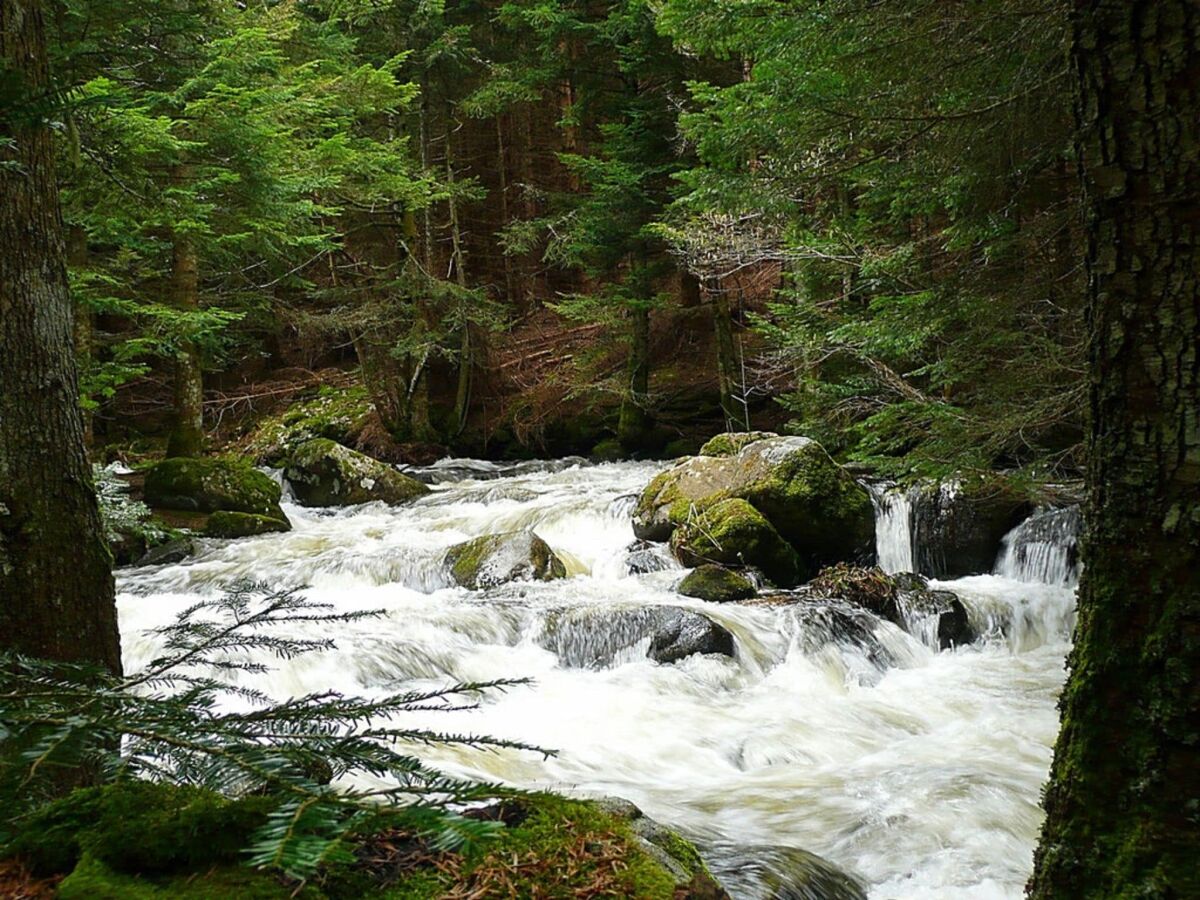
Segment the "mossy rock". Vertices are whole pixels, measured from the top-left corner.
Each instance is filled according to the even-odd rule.
[[[323,438],[347,445],[354,443],[372,418],[373,408],[366,389],[358,384],[347,388],[323,387],[314,396],[292,403],[285,411],[260,421],[250,435],[239,444],[258,464],[281,465],[293,451],[303,443],[316,438]]]
[[[566,577],[566,568],[563,562],[541,538],[530,530],[486,535],[455,545],[448,550],[444,558],[445,565],[449,567],[451,576],[458,585],[474,590],[483,589],[518,580],[535,580],[546,581]]]
[[[755,595],[756,590],[752,582],[740,574],[718,565],[706,564],[694,569],[683,578],[677,589],[680,594],[710,602],[733,602],[751,598]]]
[[[90,855],[84,857],[71,873],[60,883],[56,896],[61,900],[291,900],[319,900],[323,894],[308,886],[300,888],[272,874],[233,863],[169,876],[150,877],[117,872]]]
[[[735,497],[748,501],[769,521],[812,570],[824,564],[868,557],[873,550],[874,516],[869,494],[851,475],[829,457],[820,445],[803,437],[781,437],[760,433],[753,435],[721,435],[717,449],[733,451],[741,439],[750,437],[732,455],[692,457],[657,475],[643,491],[634,513],[634,530],[639,538],[665,541],[679,525],[719,501]]]
[[[289,520],[285,517],[281,519],[253,514],[220,510],[212,514],[205,525],[204,534],[209,537],[220,538],[239,538],[269,533],[290,531],[292,526]]]
[[[265,474],[256,470],[246,460],[209,458],[169,458],[154,465],[146,473],[144,486],[145,502],[151,506],[174,510],[201,512],[231,511],[247,513],[279,519],[286,519],[279,504],[281,493],[279,485]]]
[[[615,438],[607,438],[597,443],[592,449],[590,454],[591,458],[595,459],[602,462],[615,462],[626,458],[627,455],[619,440]]]
[[[729,432],[717,435],[710,439],[699,448],[699,454],[703,456],[718,457],[725,457],[734,456],[747,446],[758,441],[778,436],[773,433],[754,431],[750,432]]]
[[[428,486],[400,473],[390,466],[327,439],[314,439],[295,448],[285,467],[285,476],[297,499],[303,505],[313,507],[343,506],[379,501],[391,504],[401,504],[431,492]]]
[[[714,504],[696,515],[675,530],[671,537],[671,549],[676,558],[685,565],[698,566],[707,563],[759,568],[774,584],[785,586],[795,584],[801,574],[801,563],[794,550],[763,515],[748,502],[739,498],[731,498]]]
[[[232,801],[206,790],[129,779],[101,787],[79,789],[43,807],[22,822],[22,829],[6,849],[9,854],[22,856],[38,874],[68,873],[85,854],[116,872],[147,875],[199,870],[213,865],[237,864],[254,831],[263,825],[278,801],[264,796],[254,796]]]

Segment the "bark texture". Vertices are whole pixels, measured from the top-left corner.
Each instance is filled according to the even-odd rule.
[[[1088,213],[1090,415],[1087,520],[1075,647],[1069,660],[1070,676],[1060,703],[1063,722],[1044,803],[1047,815],[1028,893],[1035,898],[1200,897],[1200,574],[1197,561],[1200,538],[1200,256],[1197,251],[1200,210],[1200,6],[1193,0],[1159,0],[1153,4],[1083,0],[1076,7],[1074,54],[1079,86],[1080,153]]]
[[[0,321],[0,646],[49,659],[94,661],[115,671],[121,667],[111,564],[86,457],[72,336],[73,319],[48,117],[53,107],[47,66],[42,5],[34,0],[0,0],[0,61],[8,72],[22,78],[21,102],[0,111],[0,125],[12,144],[0,144]]]

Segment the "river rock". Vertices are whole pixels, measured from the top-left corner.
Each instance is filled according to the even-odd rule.
[[[168,565],[177,564],[195,554],[196,550],[195,542],[187,537],[182,539],[172,540],[149,550],[136,561],[137,566]]]
[[[298,501],[304,506],[319,507],[351,505],[377,501],[393,504],[401,504],[430,492],[430,487],[400,473],[390,466],[327,439],[314,439],[301,444],[291,455],[285,468],[285,475]]]
[[[671,549],[676,558],[685,565],[692,566],[713,563],[742,567],[751,566],[761,570],[768,579],[781,586],[794,585],[801,571],[800,562],[794,550],[780,535],[768,520],[751,504],[739,497],[720,501],[695,514],[674,530],[671,536]]]
[[[204,528],[205,536],[217,538],[238,538],[292,530],[289,520],[248,513],[221,510],[213,513],[209,518]]]
[[[662,558],[652,543],[644,541],[635,541],[626,548],[627,554],[624,561],[626,572],[631,575],[644,574],[666,570],[670,565],[670,561]]]
[[[643,491],[634,514],[634,532],[643,539],[666,541],[679,525],[716,503],[731,498],[744,499],[760,512],[810,567],[869,556],[873,547],[874,529],[873,509],[868,492],[815,442],[803,437],[788,437],[759,433],[750,435],[723,435],[709,442],[710,452],[728,455],[703,455],[685,460],[655,477]]]
[[[665,617],[653,634],[647,656],[658,663],[673,663],[695,654],[717,654],[734,657],[734,644],[732,634],[722,626],[705,616],[680,609],[675,609]]]
[[[280,506],[281,488],[276,482],[244,461],[206,458],[168,458],[148,469],[144,484],[145,502],[151,506],[165,509],[210,513],[220,511],[239,512],[288,521]]]
[[[821,857],[799,848],[764,846],[739,846],[718,850],[710,856],[709,862],[722,883],[737,896],[767,900],[867,900],[866,888],[856,878]]]
[[[728,432],[714,436],[700,447],[699,456],[726,457],[737,455],[745,446],[758,441],[779,436],[770,432],[751,431],[753,432]]]
[[[693,610],[667,606],[622,607],[610,603],[586,607],[569,607],[549,614],[538,643],[555,654],[562,665],[577,668],[600,668],[649,657],[660,662],[673,662],[695,653],[712,653],[734,656],[733,635],[706,616]]]
[[[923,485],[913,493],[913,541],[916,555],[915,564],[921,573],[940,580],[992,572],[1005,535],[1032,511],[1031,502],[997,479],[968,479]]]
[[[541,538],[531,530],[486,535],[455,545],[447,551],[443,560],[456,584],[473,590],[486,589],[508,582],[536,580],[545,581],[566,577],[566,568],[562,561]]]
[[[970,644],[977,638],[961,599],[952,591],[927,589],[915,591],[899,591],[898,604],[902,612],[902,627],[917,636],[925,638],[924,631],[927,627],[940,650]]]
[[[740,574],[718,565],[706,564],[694,569],[683,578],[677,589],[680,594],[710,602],[733,602],[747,599],[754,596],[756,592],[754,584]]]

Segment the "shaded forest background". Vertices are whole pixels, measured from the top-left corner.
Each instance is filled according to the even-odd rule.
[[[493,457],[571,453],[674,455],[717,430],[790,427],[821,439],[831,451],[897,476],[1005,467],[1047,480],[1078,471],[1083,397],[1079,184],[1073,161],[1065,3],[994,0],[985,3],[727,2],[723,0],[450,2],[349,0],[155,3],[71,0],[50,21],[64,211],[92,443],[115,456],[163,449],[180,456],[238,439],[252,421],[314,395],[370,398],[355,440],[375,455],[404,462],[449,451]]]

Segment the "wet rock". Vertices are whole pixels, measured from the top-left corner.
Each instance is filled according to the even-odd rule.
[[[794,584],[800,575],[800,563],[795,552],[761,513],[744,499],[728,499],[719,502],[694,515],[674,531],[671,537],[671,549],[676,558],[685,565],[693,567],[708,563],[757,568],[776,584],[783,586]]]
[[[865,886],[853,876],[814,854],[798,848],[762,846],[715,847],[709,856],[710,866],[723,884],[737,896],[762,900],[867,900]]]
[[[598,606],[566,608],[550,614],[538,643],[553,652],[564,666],[583,668],[600,668],[649,657],[660,662],[673,662],[695,653],[716,653],[733,657],[733,640],[728,631],[704,615],[691,610],[667,606],[623,607],[607,604]]]
[[[902,612],[902,626],[915,636],[935,639],[939,650],[972,643],[977,637],[970,623],[967,612],[960,598],[952,592],[944,590],[899,591],[898,604]],[[927,640],[929,644],[934,644],[934,640]]]
[[[1070,506],[1063,508],[1045,508],[1037,511],[1007,534],[1003,540],[1003,549],[995,568],[996,573],[1016,580],[1063,585],[1077,584],[1079,573],[1079,543],[1082,532],[1082,517],[1080,506]]]
[[[733,657],[734,645],[732,634],[722,626],[704,616],[675,608],[661,622],[653,634],[647,656],[659,663],[672,663],[695,654],[718,654]]]
[[[170,541],[157,547],[151,549],[137,560],[136,566],[168,565],[178,564],[196,553],[195,541],[184,538]]]
[[[698,567],[687,574],[680,583],[677,589],[680,594],[710,602],[731,602],[748,599],[757,593],[754,584],[738,573],[717,565],[706,564]]]
[[[485,589],[509,582],[536,580],[545,581],[566,577],[565,565],[546,543],[531,530],[486,535],[452,546],[443,558],[455,582],[461,586],[474,590]]]
[[[169,458],[153,466],[146,474],[144,485],[145,502],[153,507],[196,512],[232,511],[287,520],[280,506],[281,489],[274,480],[240,460],[196,458]]]
[[[1031,503],[1004,483],[994,479],[974,479],[925,485],[913,492],[913,538],[916,555],[916,566],[921,573],[941,580],[991,572],[1005,535],[1032,511]]]
[[[269,533],[290,531],[292,526],[286,518],[280,519],[272,517],[231,511],[217,511],[210,516],[204,528],[205,536],[217,538],[239,538]]]
[[[112,555],[114,564],[119,567],[133,564],[147,553],[149,544],[147,536],[143,532],[136,530],[120,530],[109,533],[108,538],[109,549]]]
[[[728,900],[729,895],[712,875],[696,847],[680,834],[645,815],[641,809],[629,801],[615,797],[604,797],[591,802],[603,812],[628,824],[641,847],[657,862],[671,873],[676,883],[676,897],[691,900]]]
[[[627,547],[627,555],[625,559],[625,568],[628,574],[634,575],[662,571],[669,567],[669,562],[663,559],[652,543],[644,541],[637,541]]]
[[[430,489],[425,485],[400,473],[390,466],[327,439],[314,439],[301,445],[292,453],[285,468],[285,475],[299,503],[312,507],[324,507],[350,505],[379,501],[391,504],[401,504],[428,493]]]
[[[810,567],[869,556],[874,541],[874,516],[869,494],[855,479],[833,461],[819,444],[804,437],[785,437],[760,433],[752,435],[724,435],[709,442],[712,453],[728,451],[729,455],[692,457],[657,475],[643,491],[634,515],[634,532],[643,539],[665,541],[683,523],[718,502],[732,498],[744,499],[760,512]]]

